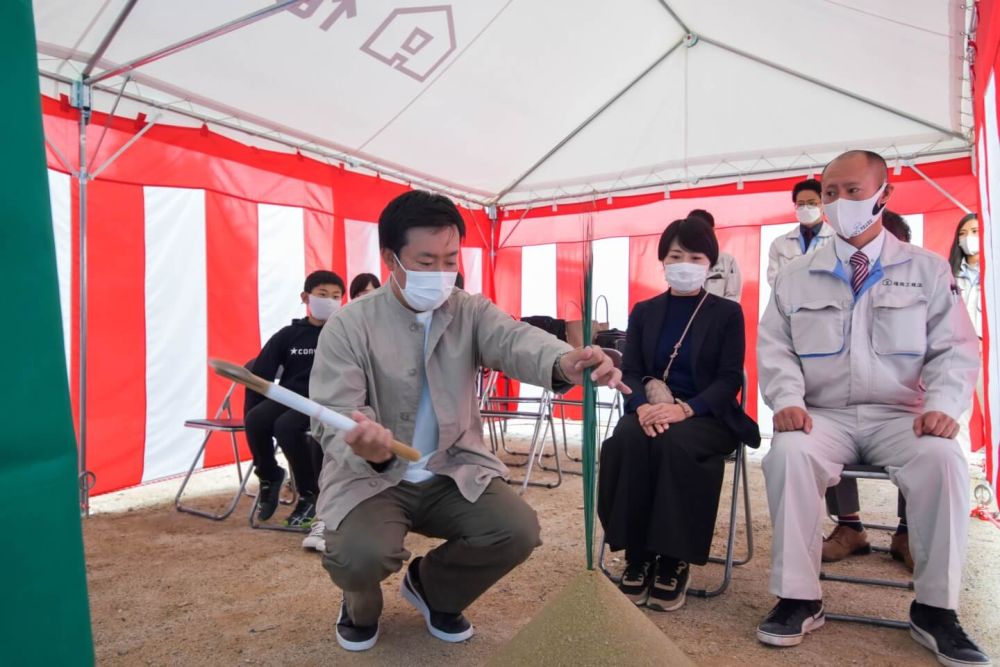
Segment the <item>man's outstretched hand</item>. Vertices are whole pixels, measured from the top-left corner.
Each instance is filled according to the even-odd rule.
[[[621,371],[615,367],[611,359],[600,347],[592,346],[578,348],[562,356],[559,361],[562,372],[573,384],[579,385],[583,383],[584,372],[589,370],[591,378],[596,385],[609,387],[618,390],[627,395],[632,393],[631,389],[623,383]]]

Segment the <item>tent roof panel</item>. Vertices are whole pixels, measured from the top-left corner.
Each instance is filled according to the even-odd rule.
[[[730,174],[772,173],[822,160],[847,145],[921,154],[968,150],[962,111],[968,91],[962,32],[970,12],[953,0],[715,0],[664,0],[699,39],[689,50],[681,47],[628,91],[631,82],[683,39],[683,30],[661,3],[645,0],[553,0],[542,4],[501,0],[455,0],[438,6],[398,0],[391,6],[347,0],[304,0],[251,25],[141,67],[127,87],[129,95],[225,124],[228,133],[242,128],[353,157],[406,178],[480,200],[498,198],[505,203]],[[108,49],[102,67],[118,64],[274,4],[275,0],[175,0],[167,12],[161,3],[139,2]],[[35,0],[41,70],[75,78],[127,0]],[[110,98],[104,93],[94,96],[108,107]]]

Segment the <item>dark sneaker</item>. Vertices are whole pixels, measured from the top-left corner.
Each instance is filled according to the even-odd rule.
[[[310,528],[316,519],[316,496],[301,496],[293,511],[285,521],[284,525],[288,527],[307,529]]]
[[[951,667],[984,666],[992,665],[990,658],[968,637],[960,625],[955,611],[926,605],[913,601],[910,608],[910,633],[914,640],[934,653],[941,664]]]
[[[821,627],[825,621],[825,615],[821,599],[812,601],[789,599],[780,599],[757,629],[757,637],[760,642],[770,645],[782,647],[794,646],[800,644],[806,634]]]
[[[674,611],[681,608],[685,604],[686,594],[690,581],[690,569],[688,563],[670,558],[661,557],[656,568],[656,575],[649,590],[649,596],[645,606],[656,611]]]
[[[411,604],[423,615],[428,631],[436,638],[449,642],[460,642],[469,639],[473,634],[474,630],[472,626],[462,613],[445,613],[432,610],[426,602],[419,578],[419,563],[423,558],[417,557],[411,561],[401,585],[401,592],[404,598]]]
[[[279,468],[280,475],[277,480],[268,480],[260,479],[258,495],[258,520],[263,522],[271,518],[279,505],[281,489],[285,478],[285,473],[284,469]]]
[[[342,602],[336,626],[336,637],[339,645],[347,651],[362,651],[370,649],[376,644],[379,633],[379,624],[368,626],[360,626],[353,623],[348,614],[346,602]]]
[[[653,573],[653,562],[647,562],[627,563],[618,589],[637,606],[645,605],[649,597],[649,590]]]

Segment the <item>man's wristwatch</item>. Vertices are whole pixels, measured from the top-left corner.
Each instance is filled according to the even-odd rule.
[[[553,378],[565,384],[573,384],[572,380],[568,378],[562,368],[561,363],[562,358],[570,352],[565,352],[558,355],[553,366]]]

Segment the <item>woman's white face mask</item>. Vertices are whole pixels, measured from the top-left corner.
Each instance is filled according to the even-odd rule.
[[[410,307],[419,312],[435,310],[445,303],[451,294],[455,285],[457,272],[423,271],[407,270],[402,264],[398,256],[394,257],[406,276],[406,286],[400,288],[404,299]],[[392,280],[396,280],[393,274]]]
[[[707,265],[684,262],[664,263],[664,276],[670,287],[680,292],[692,292],[699,289],[704,285],[709,267]]]
[[[959,238],[959,245],[965,255],[970,256],[978,255],[980,251],[979,237],[978,233],[971,233]]]

